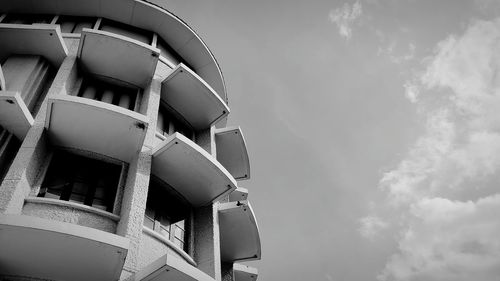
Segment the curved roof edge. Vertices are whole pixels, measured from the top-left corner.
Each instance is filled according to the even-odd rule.
[[[173,17],[175,18],[185,25],[196,37],[203,44],[210,54],[220,74],[222,82],[224,94],[224,99],[226,103],[227,104],[228,104],[228,100],[227,89],[225,83],[224,75],[223,74],[219,63],[212,51],[210,50],[205,42],[189,24],[182,19],[171,12],[165,7],[164,8],[161,4],[157,4],[150,1],[152,0],[141,0],[156,6],[164,10],[168,13]]]
[[[85,16],[91,16],[107,18],[154,32],[158,34],[178,52],[180,56],[193,66],[194,70],[212,86],[226,103],[228,103],[227,93],[223,75],[218,61],[202,39],[188,24],[166,9],[166,3],[162,3],[158,0],[88,0],[84,1],[76,0],[41,0],[37,1],[27,0],[2,0],[0,7],[0,13],[22,13]]]

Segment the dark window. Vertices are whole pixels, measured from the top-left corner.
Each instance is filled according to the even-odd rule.
[[[153,33],[149,31],[145,30],[132,26],[124,24],[114,21],[106,19],[103,19],[101,24],[99,28],[101,30],[110,32],[122,35],[139,41],[145,43],[149,45],[151,44],[152,40]]]
[[[159,233],[183,250],[187,250],[187,228],[191,212],[191,210],[187,202],[178,195],[175,192],[171,187],[157,179],[152,177],[150,182],[144,219],[144,225],[149,228]]]
[[[53,157],[39,193],[39,197],[51,198],[75,202],[112,212],[116,192],[121,171],[121,166],[61,151],[57,151]]]
[[[60,25],[61,31],[63,33],[81,33],[82,29],[85,28],[92,28],[96,22],[95,18],[87,17],[64,16],[63,16],[60,16],[56,23]]]
[[[2,182],[12,163],[21,145],[21,141],[18,140],[14,135],[10,133],[2,127],[0,125],[0,186]]]
[[[54,16],[48,15],[25,14],[8,14],[2,21],[2,23],[19,24],[50,24]]]
[[[182,134],[190,139],[194,139],[194,132],[190,125],[178,114],[174,110],[170,108],[166,104],[162,102],[159,109],[157,123],[157,131],[164,135],[170,135],[177,132]]]
[[[137,97],[138,93],[138,88],[128,87],[114,84],[90,78],[85,78],[82,84],[82,86],[78,94],[78,96],[108,103],[116,105],[130,110],[134,110]]]

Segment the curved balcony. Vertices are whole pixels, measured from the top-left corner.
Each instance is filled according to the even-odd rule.
[[[245,188],[239,187],[229,194],[229,200],[230,202],[243,201],[247,200],[248,196],[248,190]]]
[[[240,264],[236,263],[234,264],[233,265],[233,271],[234,277],[233,281],[256,281],[258,276],[258,270],[255,268]]]
[[[250,164],[245,140],[240,127],[228,127],[230,128],[215,129],[215,138],[217,155],[217,159],[233,176],[237,180],[245,180],[250,178]]]
[[[184,117],[189,124],[196,130],[206,129],[224,117],[229,114],[229,108],[225,103],[204,80],[181,62],[173,71],[162,83],[162,91],[161,98],[174,110]]]
[[[47,280],[66,280],[83,281],[90,280],[103,281],[119,279],[128,250],[129,240],[123,237],[97,230],[72,224],[42,219],[21,215],[0,215],[0,262],[2,269],[2,274],[28,277]]]
[[[19,140],[23,140],[34,121],[32,116],[26,105],[18,92],[6,91],[0,91],[0,125],[10,132],[14,134]]]
[[[59,26],[57,25],[34,25],[12,24],[0,24],[0,61],[4,61],[8,57],[13,54],[40,55],[46,58],[49,62],[55,66],[59,66],[67,55],[67,49],[62,37]],[[5,3],[2,5],[9,5]]]
[[[59,96],[48,99],[48,107],[45,127],[47,128],[51,141],[53,145],[89,151],[108,156],[126,162],[130,162],[140,149],[143,142],[148,124],[147,118],[143,115],[111,104],[80,97],[64,95]]]
[[[247,201],[224,203],[219,206],[220,241],[221,249],[221,259],[226,262],[242,261],[247,260],[256,260],[261,258],[261,247],[259,231],[253,210]]]
[[[153,76],[159,56],[159,50],[151,46],[127,37],[109,32],[84,28],[82,31],[78,54],[84,69],[88,72],[98,75],[115,79],[129,83],[142,88],[146,87],[150,82]]]
[[[181,195],[194,207],[204,206],[218,200],[235,189],[237,185],[234,179],[225,168],[203,149],[180,133],[174,133],[158,145],[153,151],[152,173],[175,189]]]
[[[166,254],[150,264],[140,271],[136,273],[136,277],[135,280],[140,281],[167,281],[171,280],[180,281],[214,281],[216,280],[197,268],[180,259],[173,257],[172,255]]]
[[[12,13],[55,14],[63,15],[103,17],[155,32],[165,40],[203,79],[208,82],[223,100],[227,101],[226,91],[223,77],[216,59],[202,40],[186,23],[166,10],[167,5],[154,0],[155,4],[140,0],[88,0],[84,1],[74,0],[57,1],[57,5],[51,0],[38,0],[35,5],[29,0],[3,0],[0,9],[0,13]]]

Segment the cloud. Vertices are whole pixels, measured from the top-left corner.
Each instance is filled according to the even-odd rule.
[[[470,280],[485,281],[497,280],[500,273],[500,223],[496,215],[500,210],[500,186],[498,180],[500,172],[500,18],[492,21],[476,21],[471,23],[462,35],[449,37],[437,44],[434,53],[424,61],[424,70],[405,85],[405,94],[416,106],[423,119],[424,131],[397,166],[384,174],[380,181],[380,188],[386,192],[388,200],[395,209],[404,214],[400,216],[401,234],[398,252],[392,256],[377,279],[384,281],[415,281],[419,280],[462,281]]]
[[[339,30],[339,34],[343,37],[348,40],[352,37],[352,29],[351,27],[355,22],[362,14],[362,4],[358,1],[350,6],[347,2],[340,8],[335,9],[330,11],[329,16],[329,21],[336,24]]]
[[[500,230],[500,221],[496,215],[500,210],[500,195],[494,195],[475,202],[469,201],[465,202],[453,201],[443,198],[422,199],[411,208],[412,219],[411,226],[404,233],[399,243],[400,252],[392,257],[385,269],[379,276],[379,280],[429,280],[452,281],[487,281],[496,280],[500,274],[500,246],[498,234]]]
[[[377,54],[380,55],[384,55],[388,56],[389,60],[395,64],[399,64],[410,61],[415,58],[416,49],[416,45],[413,43],[409,43],[406,50],[400,50],[399,53],[396,51],[397,43],[394,39],[387,47],[379,47]],[[377,36],[381,41],[385,41],[384,35],[380,35],[379,31],[375,31]]]
[[[386,229],[389,225],[388,223],[383,220],[379,217],[375,216],[366,216],[368,217],[361,218],[359,221],[360,224],[359,231],[362,236],[368,239],[373,240],[382,230]]]

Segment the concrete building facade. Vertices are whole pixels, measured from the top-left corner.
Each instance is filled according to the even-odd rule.
[[[0,280],[134,280],[138,281],[155,280],[228,280],[244,281],[257,279],[257,270],[238,262],[260,259],[261,249],[259,233],[253,210],[247,199],[248,190],[238,185],[250,177],[250,166],[245,141],[240,127],[226,127],[229,108],[222,74],[214,56],[195,32],[181,20],[165,9],[165,4],[138,0],[0,0]]]

